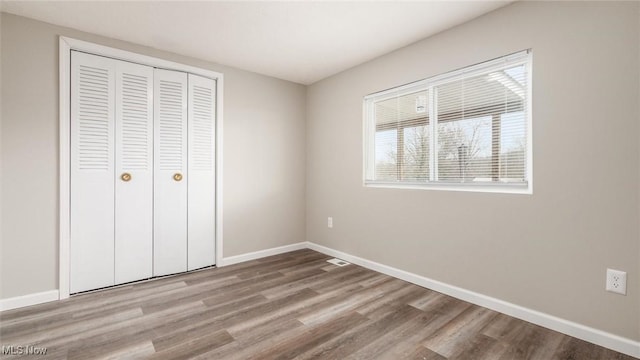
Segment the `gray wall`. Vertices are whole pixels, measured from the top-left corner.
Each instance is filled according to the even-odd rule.
[[[112,40],[8,14],[1,13],[1,70],[2,82],[1,165],[2,176],[1,192],[2,202],[0,272],[0,299],[55,289],[58,285],[58,146],[58,36],[62,35],[217,71],[224,73],[224,256],[229,256],[304,241],[305,233],[305,86],[119,41]]]
[[[639,20],[638,3],[544,2],[519,2],[314,84],[307,90],[307,240],[493,297],[640,341],[639,222]],[[367,94],[529,48],[533,48],[533,195],[518,195],[462,192],[368,188],[362,186],[362,98]],[[606,267],[628,271],[628,296],[604,292]],[[333,216],[334,229],[326,228],[327,217]]]

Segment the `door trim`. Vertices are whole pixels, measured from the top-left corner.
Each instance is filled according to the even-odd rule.
[[[216,80],[216,154],[215,158],[216,184],[216,203],[215,222],[216,226],[215,253],[216,264],[220,264],[223,257],[223,91],[224,85],[223,74],[217,72],[144,55],[92,43],[67,37],[60,36],[59,41],[59,205],[59,272],[58,277],[59,299],[69,298],[70,272],[70,166],[70,132],[71,128],[70,109],[70,102],[71,50],[75,50],[164,69],[181,71],[202,76]]]

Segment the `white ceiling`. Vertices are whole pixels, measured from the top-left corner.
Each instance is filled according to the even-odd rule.
[[[1,1],[3,11],[112,38],[123,40],[243,69],[303,84],[309,84],[461,23],[505,5],[512,1],[433,1],[403,2],[357,1],[350,2],[326,1],[233,2],[149,1]]]

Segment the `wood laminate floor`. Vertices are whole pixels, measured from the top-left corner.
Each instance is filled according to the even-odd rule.
[[[147,358],[154,359],[446,359],[628,359],[632,358],[592,344],[354,265],[339,267],[326,262],[329,257],[309,249],[215,269],[211,269],[75,296],[69,299],[0,313],[0,344],[5,345],[29,345],[48,348],[46,356],[31,356],[37,359]],[[20,359],[29,357],[0,355],[4,358]]]

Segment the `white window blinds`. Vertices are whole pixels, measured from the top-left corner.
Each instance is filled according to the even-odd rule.
[[[464,188],[501,186],[512,188],[529,189],[531,173],[530,134],[530,92],[531,54],[529,50],[365,97],[365,184],[406,186],[445,185]]]

